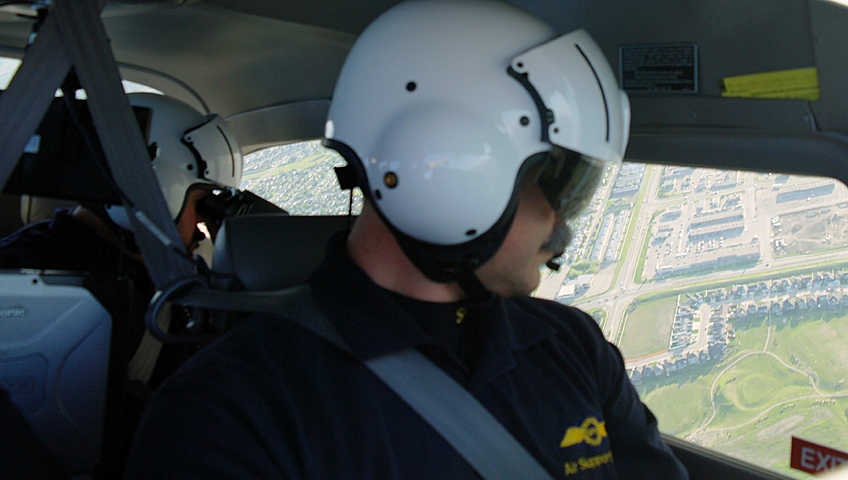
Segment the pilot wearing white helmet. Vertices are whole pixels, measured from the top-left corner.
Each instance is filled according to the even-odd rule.
[[[126,478],[357,478],[380,479],[439,478],[688,478],[684,468],[660,437],[654,416],[640,401],[625,372],[622,357],[589,316],[575,308],[527,296],[539,283],[540,267],[562,253],[570,237],[567,226],[588,202],[606,165],[622,161],[628,137],[629,105],[602,51],[583,30],[559,36],[544,22],[510,5],[487,0],[414,0],[400,3],[380,16],[357,39],[338,78],[326,126],[324,144],[343,154],[354,174],[340,175],[345,187],[355,182],[366,195],[365,205],[352,230],[332,240],[323,264],[304,287],[292,291],[298,306],[248,318],[216,344],[206,348],[161,389],[141,423]],[[470,429],[463,420],[475,411],[479,405],[501,426]],[[450,394],[434,380],[445,377],[468,396]],[[404,358],[433,367],[442,375],[425,375]]]
[[[562,254],[568,238],[566,223],[576,217],[591,198],[605,165],[622,161],[629,134],[629,103],[600,49],[582,29],[557,38],[543,22],[515,23],[508,6],[488,7],[490,13],[455,30],[431,29],[427,20],[442,21],[442,15],[474,15],[479,5],[463,2],[449,9],[416,5],[391,12],[359,39],[338,81],[326,128],[324,145],[339,151],[358,172],[359,186],[382,221],[390,229],[406,255],[429,278],[438,282],[457,281],[466,290],[478,291],[476,271],[499,250],[515,217],[524,179],[531,174],[556,216],[555,237],[545,246],[551,258]],[[413,9],[420,11],[421,19],[409,21],[400,39],[391,22]],[[501,291],[484,281],[483,287],[505,295],[530,293],[535,284],[516,292]]]
[[[143,315],[155,290],[137,247],[123,206],[86,203],[75,208],[56,210],[51,219],[28,225],[0,241],[0,268],[26,268],[86,272],[85,286],[112,316],[111,362],[116,368],[110,371],[110,399],[107,414],[110,427],[106,433],[103,452],[103,474],[109,478],[121,475],[134,420],[141,413],[133,410],[141,406],[147,398],[130,399],[141,395],[145,388],[153,388],[195,349],[162,349],[160,344],[141,343],[145,348],[139,348],[144,328]],[[214,191],[238,186],[242,170],[241,150],[222,119],[216,115],[205,116],[179,100],[155,94],[129,94],[132,106],[150,109],[149,144],[152,167],[187,254],[193,253],[203,235],[198,228],[198,223],[206,223],[211,232],[221,219],[198,205]],[[65,468],[60,464],[53,465],[46,461],[31,472],[36,477],[45,465],[58,472]],[[34,452],[48,459],[53,459],[52,452]]]
[[[149,109],[150,124],[148,137],[151,165],[171,216],[174,220],[185,250],[194,252],[203,236],[197,225],[205,222],[212,232],[220,219],[207,210],[197,206],[215,190],[238,187],[242,171],[242,155],[239,146],[223,120],[217,115],[205,116],[183,102],[166,96],[149,93],[134,93],[127,96],[133,107]],[[122,205],[107,205],[104,212],[103,206],[87,203],[71,210],[57,210],[52,220],[30,225],[0,241],[0,266],[8,268],[40,268],[111,273],[126,262],[118,261],[121,255],[140,262],[140,255],[132,239],[130,222]]]

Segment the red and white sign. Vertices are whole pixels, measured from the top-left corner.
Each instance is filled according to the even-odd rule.
[[[848,463],[848,453],[837,450],[792,436],[792,440],[791,459],[790,466],[795,469],[814,474],[831,470]]]

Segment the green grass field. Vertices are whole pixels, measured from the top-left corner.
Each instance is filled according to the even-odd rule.
[[[660,352],[668,349],[673,319],[676,312],[677,296],[670,296],[639,303],[627,316],[624,332],[619,347],[626,359],[633,359]]]
[[[639,389],[642,399],[652,410],[658,419],[661,431],[678,436],[685,436],[706,421],[711,410],[709,399],[709,391],[711,382],[715,375],[709,375],[715,367],[709,364],[690,367],[685,371],[677,373],[674,377],[663,377],[655,379],[646,379]]]
[[[848,400],[838,399],[831,403],[823,403],[814,399],[806,399],[793,402],[771,411],[755,425],[751,427],[723,431],[717,434],[714,442],[709,446],[732,456],[747,460],[756,459],[756,463],[797,478],[810,478],[809,476],[789,467],[791,444],[791,437],[795,436],[841,450],[848,450],[848,423],[845,416]]]
[[[714,401],[719,412],[710,425],[711,428],[733,427],[752,421],[774,405],[811,394],[812,388],[810,380],[803,374],[787,368],[772,356],[764,353],[751,353],[723,371],[716,385]]]
[[[800,478],[802,474],[789,468],[791,437],[796,436],[842,450],[848,450],[848,387],[844,382],[848,368],[848,353],[844,347],[848,334],[838,326],[848,324],[848,311],[831,312],[789,317],[773,317],[770,321],[764,318],[733,322],[737,337],[732,341],[729,354],[721,360],[687,368],[670,376],[647,380],[637,388],[643,400],[657,416],[661,430],[745,460]],[[646,311],[655,311],[659,306],[649,304]]]
[[[844,384],[848,376],[848,328],[848,317],[843,312],[835,313],[829,312],[822,314],[812,314],[802,317],[796,317],[786,324],[779,322],[778,329],[778,344],[772,348],[784,358],[796,358],[796,366],[805,371],[814,371],[818,384],[823,391],[832,392],[848,392],[848,385]]]

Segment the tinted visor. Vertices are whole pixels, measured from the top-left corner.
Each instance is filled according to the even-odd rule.
[[[555,210],[562,221],[570,221],[577,217],[590,201],[603,174],[604,168],[604,163],[599,161],[554,145],[536,177],[536,181],[551,206]]]
[[[198,202],[196,208],[198,213],[220,224],[226,218],[252,214],[268,213],[275,214],[288,214],[285,210],[247,190],[242,191],[234,188],[216,188]]]
[[[238,145],[226,126],[226,122],[218,114],[207,117],[208,121],[201,125],[187,131],[183,137],[184,142],[197,152],[200,168],[197,174],[199,178],[223,185],[233,187],[237,186],[241,165],[241,154],[238,149]]]

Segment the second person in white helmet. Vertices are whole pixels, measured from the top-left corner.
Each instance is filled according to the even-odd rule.
[[[106,477],[120,477],[136,419],[149,391],[155,387],[196,349],[192,347],[163,347],[156,343],[145,349],[138,349],[144,332],[144,314],[155,290],[143,261],[123,206],[85,202],[71,209],[56,209],[51,219],[29,224],[0,241],[0,268],[18,269],[23,268],[83,272],[88,276],[85,285],[112,316],[113,339],[111,344],[112,364],[107,420],[110,426],[106,433],[101,468]],[[211,230],[220,220],[198,208],[199,204],[216,189],[238,186],[242,170],[241,150],[221,118],[216,115],[206,116],[180,101],[161,95],[140,93],[127,95],[133,107],[148,109],[151,164],[186,253],[191,256],[204,236],[197,225],[206,222]]]

